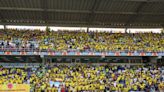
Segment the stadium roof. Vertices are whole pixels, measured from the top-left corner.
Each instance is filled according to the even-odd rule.
[[[159,28],[164,27],[164,0],[0,0],[0,24],[9,25],[37,25],[62,26],[83,27],[115,27],[120,28],[118,27],[137,28]]]

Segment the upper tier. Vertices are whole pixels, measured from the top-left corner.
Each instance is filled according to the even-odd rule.
[[[65,51],[70,51],[68,50],[75,51],[124,51],[144,51],[148,52],[155,51],[161,52],[164,51],[164,34],[154,33],[137,33],[133,34],[125,33],[120,33],[100,32],[83,32],[78,30],[72,31],[61,30],[59,31],[51,31],[49,32],[37,30],[22,30],[9,29],[5,30],[0,30],[0,48],[6,48],[10,49],[15,48],[21,48],[43,50]]]

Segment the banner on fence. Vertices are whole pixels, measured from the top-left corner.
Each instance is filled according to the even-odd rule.
[[[5,85],[0,85],[0,92],[30,92],[30,85],[26,84],[9,84]]]

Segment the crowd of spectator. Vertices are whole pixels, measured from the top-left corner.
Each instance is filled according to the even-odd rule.
[[[31,92],[83,92],[125,92],[134,91],[139,92],[137,91],[150,92],[163,92],[164,90],[164,67],[148,66],[121,66],[99,65],[77,64],[73,64],[71,65],[54,65],[36,68],[6,68],[0,67],[0,84],[6,84],[10,83],[15,84],[29,84],[31,88]],[[51,85],[52,80],[54,82],[60,82],[59,86],[54,85]]]
[[[50,31],[30,30],[22,30],[12,29],[9,29],[5,30],[0,30],[0,48],[7,49],[5,48],[14,49],[24,49],[43,50],[63,51],[70,51],[68,50],[75,51],[124,51],[136,51],[155,52],[163,52],[164,50],[164,37],[163,33],[120,33],[100,32],[86,32],[78,30],[70,31],[64,30],[54,31]]]

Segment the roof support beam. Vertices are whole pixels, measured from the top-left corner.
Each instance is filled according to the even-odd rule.
[[[94,20],[96,14],[95,13],[95,12],[98,8],[102,0],[94,0],[93,5],[90,11],[90,13],[86,19],[88,22],[88,26],[91,25]]]
[[[2,14],[2,10],[0,10],[0,21],[3,22],[4,22],[4,18]],[[1,0],[0,3],[2,2]]]
[[[3,14],[2,16],[2,11],[0,9],[0,21],[5,23],[6,21],[4,18]]]
[[[137,17],[139,13],[143,7],[147,2],[142,2],[136,9],[135,11],[136,15],[131,15],[129,19],[126,21],[125,26],[130,26],[130,23],[133,23]]]
[[[157,24],[159,25],[157,25],[153,23],[149,23],[149,25],[145,24],[144,25],[140,25],[136,24],[137,25],[127,26],[123,25],[121,26],[115,25],[111,23],[104,23],[107,25],[100,25],[99,22],[95,22],[91,24],[89,25],[91,26],[88,26],[86,21],[57,21],[53,20],[55,21],[48,21],[47,26],[53,26],[68,27],[96,27],[105,28],[103,27],[110,28],[108,27],[117,28],[131,28],[129,27],[134,28],[162,28],[161,25]],[[26,25],[35,26],[45,26],[45,24],[41,23],[33,22],[35,23],[22,22],[24,23],[16,22],[18,23],[12,22],[5,22],[7,23],[0,22],[0,24],[5,25],[24,25],[28,26]],[[113,25],[108,25],[108,24],[112,24]]]
[[[19,11],[28,11],[43,12],[54,12],[69,13],[81,13],[88,14],[92,13],[92,11],[84,10],[69,10],[55,9],[48,9],[34,8],[21,8],[7,7],[0,7],[0,10],[8,11],[6,10],[10,11],[14,10]],[[164,13],[163,12],[159,13],[147,12],[139,12],[141,13],[133,12],[116,12],[102,11],[94,11],[94,14],[113,14],[128,15],[139,15],[137,14],[142,15],[164,15]]]
[[[47,5],[47,0],[41,0],[41,4],[42,10],[43,11],[42,14],[42,20],[46,22],[44,23],[47,24],[48,16],[47,7],[48,3]]]

